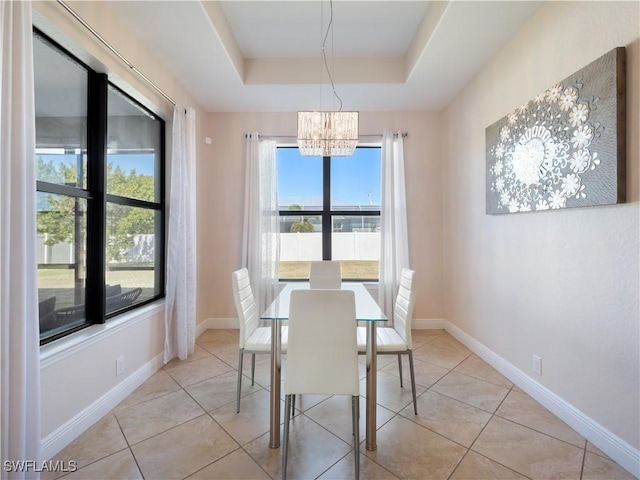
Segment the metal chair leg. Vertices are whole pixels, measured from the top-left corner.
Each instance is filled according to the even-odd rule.
[[[282,480],[286,480],[287,474],[287,460],[288,456],[289,436],[290,419],[291,401],[291,395],[285,395],[285,411],[284,436],[282,446]]]
[[[397,355],[398,359],[399,375],[400,379],[400,385],[402,389],[403,387],[403,374],[402,363],[401,354],[399,354]]]
[[[359,396],[352,396],[352,420],[354,431],[354,451],[355,475],[355,479],[359,480],[359,466],[360,450],[359,427]]]
[[[412,350],[408,350],[408,354],[410,370],[411,381],[412,391],[414,410],[414,414],[416,415],[418,414],[417,409],[416,388],[415,383],[414,365],[413,361]]]
[[[241,386],[242,380],[243,358],[244,352],[242,348],[239,351],[238,372],[237,389],[237,413],[241,412],[240,411]]]
[[[293,395],[292,398],[292,404],[291,413],[291,417],[295,416],[295,411],[296,399],[296,395]]]
[[[252,354],[251,377],[251,386],[254,386],[255,367],[255,354],[256,353]]]

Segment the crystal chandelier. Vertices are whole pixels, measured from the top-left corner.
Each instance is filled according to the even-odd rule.
[[[324,64],[335,98],[339,100],[340,106],[338,111],[298,111],[297,142],[301,156],[351,156],[358,142],[358,111],[342,111],[342,100],[336,92],[332,74],[329,70],[325,49],[326,42],[333,25],[333,4],[330,0],[330,19],[322,45],[322,52]]]
[[[351,156],[358,142],[358,112],[346,111],[299,111],[298,116],[298,128],[297,141],[301,156]]]

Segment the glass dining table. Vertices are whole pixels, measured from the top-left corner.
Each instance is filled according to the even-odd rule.
[[[343,282],[341,288],[351,290],[355,293],[356,313],[356,321],[365,322],[367,327],[366,356],[366,416],[365,423],[366,449],[372,451],[376,450],[376,418],[377,382],[376,326],[378,322],[386,322],[387,318],[376,302],[362,283],[352,282]],[[281,370],[281,332],[282,322],[288,320],[289,316],[290,293],[296,289],[309,289],[309,282],[293,282],[287,284],[260,318],[271,322],[272,339],[271,352],[271,381],[270,404],[270,433],[269,448],[280,448],[280,434]]]

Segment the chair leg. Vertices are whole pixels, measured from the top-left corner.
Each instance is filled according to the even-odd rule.
[[[237,413],[241,412],[240,411],[241,386],[242,380],[243,359],[244,353],[242,347],[239,351],[238,371],[237,390]]]
[[[252,354],[251,377],[251,386],[254,386],[255,367],[255,354],[256,353]]]
[[[412,391],[414,410],[414,414],[416,415],[418,414],[417,409],[416,388],[415,383],[414,365],[413,361],[412,350],[408,350],[408,354],[410,370],[411,381]]]
[[[354,433],[354,452],[355,474],[355,479],[358,480],[359,478],[359,459],[360,449],[359,426],[359,396],[352,396],[352,418]]]
[[[291,395],[285,395],[285,411],[284,436],[281,447],[282,447],[282,480],[286,480],[287,472],[287,460],[288,456],[289,436],[290,419],[291,401]]]
[[[403,388],[403,378],[402,363],[401,354],[399,354],[397,355],[398,359],[399,374],[400,380],[400,387]]]
[[[297,395],[294,395],[292,397],[292,401],[291,416],[292,418],[295,414],[296,396]]]

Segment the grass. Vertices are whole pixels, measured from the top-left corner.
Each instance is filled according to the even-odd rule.
[[[366,279],[377,280],[379,272],[379,260],[341,260],[342,279]],[[279,273],[280,278],[293,279],[309,279],[310,261],[281,261]]]

